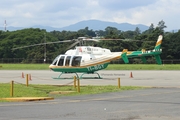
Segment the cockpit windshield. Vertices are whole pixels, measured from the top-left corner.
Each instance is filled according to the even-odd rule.
[[[59,55],[53,60],[52,64],[55,65],[56,65],[57,62],[60,55]]]
[[[64,62],[64,60],[65,56],[61,56],[58,63],[58,66],[63,66]]]

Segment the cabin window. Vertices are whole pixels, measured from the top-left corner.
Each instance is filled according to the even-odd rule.
[[[61,56],[58,63],[58,66],[63,66],[64,60],[64,56]]]
[[[82,57],[80,56],[74,56],[72,62],[72,66],[80,66],[80,64]]]
[[[70,62],[71,56],[68,56],[66,57],[65,66],[69,66]]]
[[[56,65],[56,64],[58,60],[59,56],[58,56],[53,60],[52,64],[55,65]]]

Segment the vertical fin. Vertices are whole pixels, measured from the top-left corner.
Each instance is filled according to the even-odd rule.
[[[157,50],[155,49],[160,49],[162,42],[163,37],[164,36],[160,35],[159,36],[154,49]]]
[[[160,51],[161,53],[161,49],[160,49],[162,42],[163,37],[164,36],[160,35],[159,36],[154,49],[156,51]],[[160,59],[160,54],[158,54],[154,55],[154,56],[156,60],[157,64],[160,64],[158,65],[162,64],[161,57]]]

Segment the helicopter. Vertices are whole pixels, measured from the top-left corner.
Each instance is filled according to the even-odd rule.
[[[65,52],[65,54],[61,54],[57,56],[49,66],[50,69],[55,72],[61,72],[61,74],[56,78],[53,79],[60,79],[62,74],[69,73],[75,73],[78,78],[83,78],[83,75],[86,74],[96,74],[99,76],[96,78],[101,78],[101,76],[96,72],[98,71],[107,68],[110,62],[114,60],[121,59],[127,64],[128,62],[129,64],[129,58],[137,58],[135,57],[141,58],[141,59],[145,64],[147,62],[146,59],[147,56],[154,56],[156,60],[157,64],[162,64],[162,63],[160,56],[161,52],[162,54],[162,49],[160,49],[162,43],[163,37],[162,35],[159,35],[157,41],[153,50],[147,50],[143,49],[140,51],[128,51],[128,49],[124,49],[120,52],[111,52],[110,49],[93,46],[85,46],[83,45],[75,47],[75,49],[70,49]],[[89,38],[83,37],[81,37],[74,41],[77,41],[72,45],[70,47],[74,46],[74,45],[83,41],[95,41],[97,42],[102,39]],[[79,76],[77,73],[82,73],[80,77]]]

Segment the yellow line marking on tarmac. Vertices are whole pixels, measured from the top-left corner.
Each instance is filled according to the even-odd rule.
[[[11,98],[0,98],[2,100],[13,101],[17,102],[30,101],[35,101],[48,100],[52,100],[55,98],[49,97],[13,97]]]

